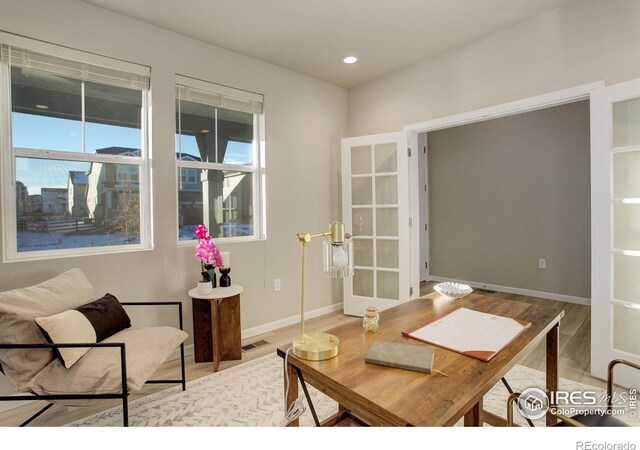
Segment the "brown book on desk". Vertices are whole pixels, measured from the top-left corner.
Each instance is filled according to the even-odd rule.
[[[365,362],[380,365],[397,368],[416,371],[430,374],[432,369],[434,354],[434,347],[425,345],[414,345],[377,341],[372,344],[365,358]]]

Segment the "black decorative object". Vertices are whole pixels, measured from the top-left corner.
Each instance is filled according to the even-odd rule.
[[[221,274],[220,281],[220,287],[227,287],[231,286],[231,280],[228,274],[230,273],[231,269],[230,267],[225,268],[221,267],[220,266],[219,270]]]
[[[216,277],[215,268],[213,265],[209,264],[204,264],[205,271],[201,272],[204,282],[211,281],[213,289],[214,288],[216,288]],[[222,276],[221,278],[221,284],[222,282]]]

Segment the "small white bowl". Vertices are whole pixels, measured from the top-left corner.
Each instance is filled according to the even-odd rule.
[[[460,283],[450,282],[444,282],[435,285],[434,288],[437,292],[446,297],[453,298],[461,298],[473,292],[473,289],[468,285]]]

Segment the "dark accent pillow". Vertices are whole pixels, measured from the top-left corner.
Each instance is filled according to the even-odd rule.
[[[52,316],[36,318],[35,321],[47,341],[51,343],[94,343],[99,342],[131,326],[131,320],[116,297],[108,293],[101,298],[92,302]],[[54,352],[66,368],[70,368],[74,364],[86,353],[92,348],[90,346],[80,348],[62,348]]]
[[[117,298],[110,293],[106,293],[103,297],[90,303],[74,308],[83,314],[92,325],[96,333],[97,342],[100,342],[110,336],[131,326],[131,322],[129,317]]]

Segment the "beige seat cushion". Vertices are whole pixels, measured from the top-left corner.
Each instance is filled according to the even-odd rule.
[[[120,348],[93,348],[88,352],[75,364],[67,370],[58,359],[52,361],[32,380],[31,389],[35,394],[90,394],[121,393]],[[128,386],[129,392],[140,390],[144,384],[167,358],[188,336],[185,332],[172,327],[164,326],[160,327],[148,327],[137,329],[126,329],[102,341],[103,343],[114,342],[125,342]]]
[[[0,342],[7,344],[12,343],[47,343],[42,333],[38,328],[34,320],[37,317],[50,316],[84,304],[93,300],[93,288],[80,269],[72,269],[52,279],[30,287],[8,291],[0,293]],[[18,392],[25,392],[29,390],[31,380],[54,359],[53,351],[46,349],[15,350],[0,350],[0,363],[7,377]]]

